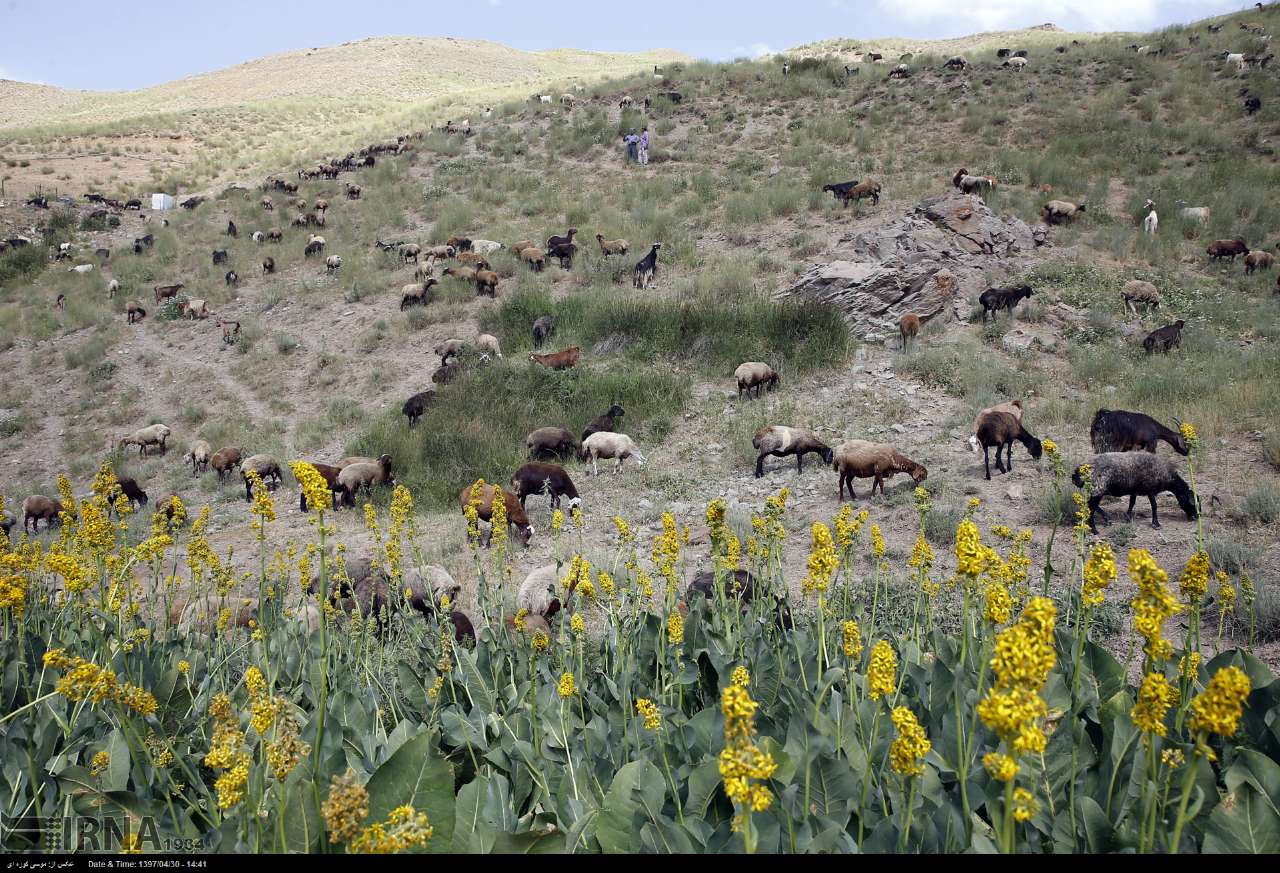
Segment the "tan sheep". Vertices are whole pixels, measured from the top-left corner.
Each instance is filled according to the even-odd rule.
[[[212,452],[210,444],[204,440],[196,440],[182,460],[191,462],[193,470],[193,475],[197,475],[201,472],[208,469]]]
[[[767,364],[762,362],[745,362],[737,367],[734,374],[737,382],[738,396],[740,400],[745,389],[748,398],[751,398],[751,389],[755,389],[757,399],[760,395],[762,390],[766,388],[771,391],[780,384],[780,375]]]
[[[163,424],[154,424],[138,430],[132,434],[121,439],[118,445],[122,448],[132,445],[138,446],[140,457],[149,446],[158,445],[163,455],[166,450],[166,442],[171,433],[170,428]]]
[[[1141,305],[1148,311],[1161,305],[1161,296],[1155,285],[1150,282],[1142,280],[1132,280],[1125,283],[1120,292],[1124,306],[1129,311],[1137,316],[1137,305]]]
[[[908,473],[917,485],[927,479],[927,469],[899,452],[891,444],[870,442],[863,440],[848,440],[835,449],[832,465],[839,475],[839,501],[844,499],[844,489],[848,487],[850,499],[855,499],[853,484],[854,478],[874,478],[871,493],[873,497],[877,486],[884,494],[884,480],[898,473]]]
[[[624,460],[629,457],[634,457],[643,466],[647,461],[632,439],[624,434],[601,431],[590,435],[582,444],[580,451],[580,460],[591,460],[593,475],[599,475],[597,463],[598,458],[616,459],[615,474],[621,473]]]

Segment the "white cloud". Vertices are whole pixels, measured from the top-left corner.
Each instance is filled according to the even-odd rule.
[[[758,59],[774,54],[775,52],[768,44],[761,42],[757,42],[746,46],[736,46],[731,51],[731,57],[738,58],[747,57]]]
[[[1159,0],[1128,0],[1124,3],[1113,0],[973,0],[961,6],[950,0],[876,0],[878,8],[886,15],[919,24],[926,24],[944,21],[963,26],[966,31],[1011,29],[1051,22],[1068,29],[1081,28],[1092,30],[1130,30],[1151,28],[1157,24]]]

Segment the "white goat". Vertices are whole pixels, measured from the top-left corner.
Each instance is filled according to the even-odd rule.
[[[1143,221],[1143,229],[1145,234],[1152,237],[1156,234],[1158,226],[1158,218],[1153,201],[1148,199],[1144,208],[1150,210]]]

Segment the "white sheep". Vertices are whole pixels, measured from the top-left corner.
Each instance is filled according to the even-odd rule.
[[[157,423],[141,429],[121,439],[119,444],[121,448],[131,445],[139,446],[139,455],[144,454],[148,446],[159,445],[162,455],[166,450],[166,442],[171,433],[170,427]]]
[[[502,354],[499,341],[496,337],[490,334],[482,334],[477,337],[475,345],[482,353],[493,353],[497,358],[502,359]]]
[[[539,95],[538,98],[540,103],[545,104],[550,104],[552,101],[552,97],[549,95]]]
[[[1243,72],[1246,66],[1244,53],[1236,53],[1224,52],[1223,55],[1224,62],[1227,64],[1236,64],[1238,72]]]
[[[1028,65],[1028,59],[1023,57],[1012,57],[1004,62],[1003,66],[1009,67],[1018,72],[1022,72],[1024,68]]]
[[[192,465],[194,475],[207,470],[212,452],[210,444],[204,440],[197,440],[191,447],[187,454],[183,458],[184,461],[190,461]]]
[[[1211,215],[1211,211],[1209,207],[1202,206],[1194,207],[1189,207],[1185,205],[1185,201],[1179,200],[1176,204],[1179,216],[1185,220],[1192,221],[1202,224],[1207,224]]]
[[[544,616],[555,613],[560,607],[557,591],[559,578],[557,565],[549,564],[535,569],[529,573],[519,587],[517,594],[516,608],[526,610],[528,614]]]
[[[343,261],[342,257],[337,255],[331,255],[326,258],[326,271],[331,274],[339,271],[342,265]]]
[[[109,299],[113,299],[120,289],[120,284],[118,280],[113,278],[108,284],[107,289]]]
[[[472,239],[472,251],[478,254],[488,256],[504,248],[501,243],[495,241],[479,239]]]
[[[181,305],[181,316],[185,319],[188,315],[194,320],[207,318],[210,314],[208,309],[206,300],[199,298],[192,298]]]
[[[590,435],[582,444],[580,456],[583,461],[590,459],[594,475],[599,475],[597,462],[599,458],[609,459],[614,457],[617,461],[614,471],[616,475],[621,472],[624,460],[629,457],[635,457],[638,463],[642,466],[646,463],[646,459],[632,439],[624,434],[602,431]]]
[[[1143,230],[1145,235],[1152,236],[1156,234],[1158,226],[1158,218],[1153,201],[1148,199],[1144,208],[1150,210],[1143,221]]]
[[[82,275],[92,272],[94,268],[94,264],[84,264],[69,268],[67,272],[73,272]]]

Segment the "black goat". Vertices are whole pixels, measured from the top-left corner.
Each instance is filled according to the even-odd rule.
[[[584,441],[591,435],[598,432],[617,432],[617,420],[625,415],[625,411],[619,404],[613,404],[605,413],[592,419],[584,429],[580,441]]]
[[[1177,452],[1184,456],[1188,454],[1188,448],[1182,435],[1166,427],[1151,417],[1142,413],[1119,410],[1098,409],[1091,423],[1090,432],[1091,445],[1096,453],[1133,451],[1140,450],[1155,453],[1158,441],[1164,440]]]
[[[662,243],[654,243],[649,253],[635,265],[633,273],[633,287],[637,289],[644,289],[656,279],[657,255]]]
[[[760,594],[755,580],[750,572],[743,570],[736,570],[730,575],[726,575],[723,584],[724,593],[729,597],[737,598],[743,610]],[[702,571],[695,576],[685,593],[686,603],[694,594],[702,594],[707,601],[715,600],[716,593],[715,574],[711,571]],[[795,626],[788,604],[784,598],[774,597],[775,605],[774,609],[776,625],[783,630],[790,630]]]
[[[1012,311],[1021,300],[1032,296],[1033,292],[1031,287],[1026,284],[1009,288],[991,288],[981,294],[979,300],[983,308],[983,321],[986,322],[989,313],[993,315],[1002,309]]]
[[[1143,346],[1148,356],[1156,351],[1167,354],[1171,349],[1180,347],[1182,330],[1185,325],[1185,321],[1180,319],[1174,323],[1160,328],[1151,332],[1143,341]]]
[[[408,418],[409,426],[413,427],[428,407],[434,403],[438,395],[435,391],[423,391],[412,396],[403,404],[402,413]]]

